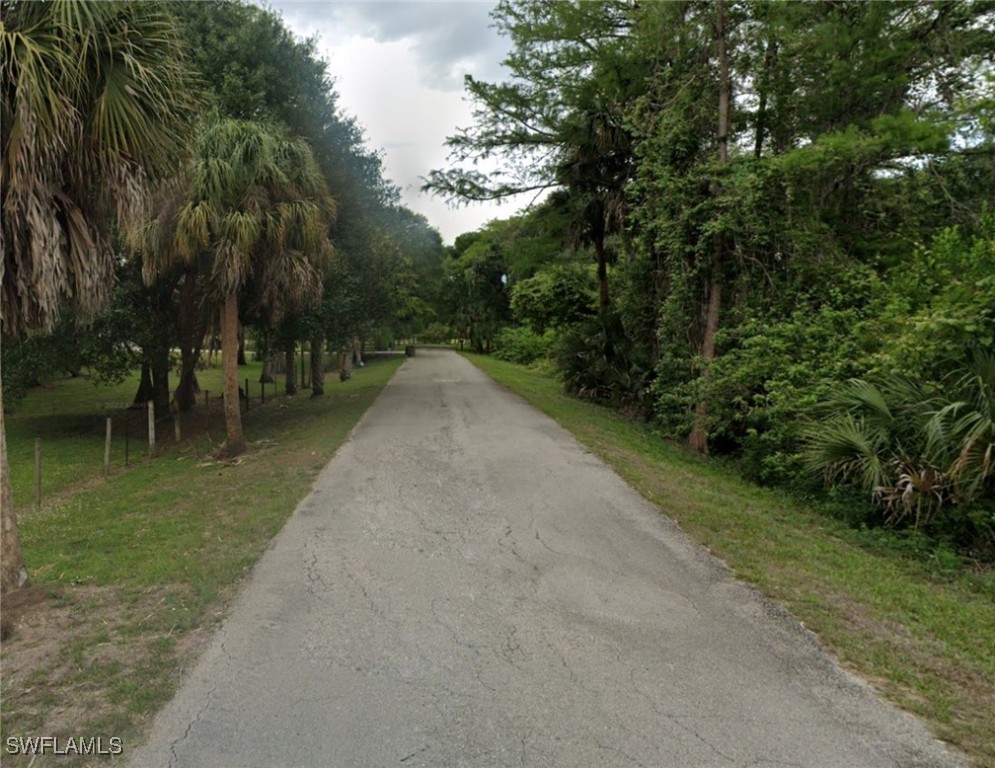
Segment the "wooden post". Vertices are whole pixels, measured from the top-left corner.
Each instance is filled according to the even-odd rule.
[[[155,420],[154,405],[153,401],[147,401],[148,425],[148,435],[149,455],[153,457],[155,450]]]
[[[109,473],[110,465],[111,443],[112,433],[112,421],[111,417],[106,417],[106,429],[104,459],[104,473],[105,475]]]
[[[42,443],[41,438],[36,438],[34,455],[35,465],[35,501],[36,509],[40,509],[41,503],[41,459]]]

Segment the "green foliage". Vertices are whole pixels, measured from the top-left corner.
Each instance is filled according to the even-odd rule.
[[[457,238],[446,265],[446,274],[442,293],[444,309],[452,324],[455,338],[469,342],[475,351],[491,352],[497,333],[511,320],[507,287],[508,264],[506,253],[501,244],[499,223],[493,223],[483,230],[462,235]]]
[[[497,334],[495,342],[494,356],[502,360],[523,365],[530,365],[548,356],[555,339],[555,334],[551,329],[541,334],[527,327],[506,327]]]
[[[55,372],[57,362],[50,353],[49,338],[36,336],[25,339],[4,336],[0,344],[0,371],[2,375],[3,407],[5,413],[13,413],[30,388],[39,385]]]
[[[988,214],[982,219],[974,233],[969,235],[960,228],[950,228],[939,232],[929,247],[916,246],[908,258],[889,269],[890,301],[882,320],[889,328],[887,351],[888,364],[896,371],[936,382],[954,368],[963,366],[969,349],[995,350],[995,215]]]
[[[582,322],[566,330],[555,345],[553,355],[567,391],[585,399],[613,405],[643,416],[649,415],[651,408],[648,386],[652,376],[652,362],[646,352],[627,334],[619,317],[613,314],[604,319],[598,318]]]
[[[754,307],[746,310],[718,336],[721,354],[709,364],[706,378],[693,375],[693,365],[704,365],[700,360],[681,358],[673,345],[665,347],[658,363],[653,389],[657,417],[665,434],[679,438],[688,433],[695,404],[703,401],[708,409],[707,424],[715,453],[734,454],[747,477],[765,483],[809,484],[799,461],[799,425],[815,405],[825,398],[832,383],[867,373],[881,342],[876,314],[882,304],[883,284],[870,269],[854,267],[849,269],[829,268],[811,272],[811,280],[803,289],[790,291],[781,307]]]
[[[595,283],[590,269],[578,264],[562,264],[552,266],[537,272],[534,276],[517,282],[511,290],[510,303],[512,313],[518,321],[527,323],[536,333],[543,334],[547,329],[568,326],[596,314],[597,298],[594,288]]]
[[[123,327],[133,327],[136,317],[121,311],[113,302],[111,307],[102,312],[87,326],[79,325],[73,312],[64,311],[51,335],[36,334],[26,338],[4,337],[0,346],[2,358],[3,393],[3,407],[6,413],[13,413],[30,389],[46,384],[53,378],[60,375],[78,377],[84,374],[95,384],[118,384],[140,363],[140,357],[127,342],[129,334]],[[112,302],[116,301],[118,289]]]
[[[876,380],[853,379],[835,387],[821,407],[824,418],[806,430],[806,464],[811,470],[823,474],[827,482],[854,484],[870,495],[886,523],[939,529],[944,535],[995,544],[995,507],[991,506],[995,448],[995,358],[988,352],[978,352],[966,370],[952,371],[944,385],[937,388],[900,375],[879,376]]]

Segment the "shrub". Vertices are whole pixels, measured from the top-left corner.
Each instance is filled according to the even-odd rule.
[[[844,484],[862,488],[887,524],[931,529],[942,537],[991,544],[995,526],[995,515],[992,511],[992,478],[995,473],[995,355],[978,351],[967,368],[951,374],[941,387],[933,387],[900,375],[880,375],[876,381],[855,379],[836,387],[820,409],[827,416],[807,430],[805,456],[807,467],[823,476],[827,484]]]
[[[547,356],[554,339],[554,334],[550,331],[540,335],[526,327],[506,327],[499,332],[495,340],[495,347],[494,356],[499,359],[523,365],[529,365]]]
[[[706,425],[713,454],[734,455],[747,478],[767,484],[786,484],[810,489],[813,485],[800,460],[800,428],[815,406],[827,397],[832,384],[868,373],[881,342],[876,317],[881,305],[881,283],[868,268],[841,270],[804,292],[796,290],[789,295],[793,305],[776,312],[767,308],[743,309],[718,336],[719,355],[709,365],[707,377],[694,374],[703,363],[677,354],[673,345],[665,347],[657,364],[658,379],[653,383],[654,411],[664,433],[683,440],[690,430],[696,404],[702,401],[707,409]]]
[[[517,282],[511,291],[510,305],[516,320],[527,324],[538,333],[544,333],[547,329],[566,326],[594,315],[596,311],[597,299],[590,267],[576,263],[551,266],[531,277]]]
[[[553,356],[568,391],[582,398],[613,405],[648,417],[653,410],[649,387],[653,374],[653,364],[648,351],[633,342],[617,316],[611,315],[606,320],[594,319],[579,324],[566,331],[554,347]]]

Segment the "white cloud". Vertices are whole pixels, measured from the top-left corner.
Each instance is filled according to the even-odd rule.
[[[386,174],[401,188],[403,204],[426,216],[449,243],[458,235],[478,228],[491,219],[513,215],[515,207],[480,204],[454,209],[442,200],[420,192],[421,181],[432,170],[447,166],[446,136],[471,123],[470,105],[464,101],[462,84],[465,73],[492,82],[505,76],[500,63],[507,51],[507,43],[489,25],[493,2],[310,2],[306,0],[281,0],[271,4],[297,36],[318,38],[318,50],[328,63],[343,111],[356,117],[365,130],[371,148],[383,151]]]
[[[501,61],[507,53],[507,43],[490,27],[493,2],[455,2],[415,0],[397,0],[358,2],[311,2],[307,0],[280,0],[274,6],[295,29],[318,35],[332,46],[351,36],[361,36],[379,43],[410,42],[420,83],[433,90],[462,91],[463,75],[471,73],[485,80],[498,79],[502,74]]]

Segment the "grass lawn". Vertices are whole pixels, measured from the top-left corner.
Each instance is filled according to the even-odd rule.
[[[848,667],[873,684],[887,698],[928,722],[937,736],[967,754],[976,766],[995,768],[995,571],[980,568],[953,570],[919,557],[910,557],[883,536],[852,530],[831,518],[803,507],[798,501],[741,480],[727,468],[694,455],[655,436],[647,426],[630,421],[607,409],[566,396],[559,382],[514,365],[483,356],[465,355],[471,362],[563,425],[695,539],[725,561],[737,575],[788,607]]]
[[[15,506],[22,508],[34,503],[34,440],[42,439],[42,502],[68,488],[77,487],[82,479],[102,477],[105,443],[105,419],[112,416],[112,442],[111,465],[114,470],[125,467],[125,428],[129,432],[128,464],[138,461],[147,450],[147,414],[143,409],[127,410],[139,386],[137,371],[120,384],[97,386],[85,377],[63,379],[31,391],[6,420],[8,447]],[[222,375],[220,367],[197,372],[202,391],[198,398],[198,410],[189,416],[192,425],[202,426],[205,396],[212,416],[210,426],[218,426],[221,410]],[[258,405],[261,397],[259,379],[262,363],[254,362],[239,368],[241,386],[249,378],[251,396],[250,407]],[[167,421],[157,426],[157,443],[169,443],[173,436],[173,425]],[[279,376],[279,386],[266,385],[267,400],[283,388],[283,377]],[[223,440],[223,425],[215,436]]]
[[[115,447],[115,469],[103,477],[103,420],[106,412],[128,402],[137,384],[133,381],[114,388],[97,388],[83,380],[67,380],[28,395],[19,411],[7,420],[11,468],[24,553],[33,586],[3,606],[18,614],[16,633],[3,646],[2,744],[8,736],[98,736],[123,738],[126,757],[155,712],[174,692],[184,669],[211,635],[238,583],[309,490],[313,480],[403,361],[399,358],[369,364],[344,383],[330,375],[326,380],[326,397],[311,400],[307,391],[292,397],[269,397],[264,408],[255,399],[243,421],[250,451],[235,462],[215,462],[209,454],[225,435],[220,408],[187,423],[194,437],[177,445],[169,439],[158,457],[137,456],[142,442],[133,440],[130,466],[123,467],[123,442]],[[34,511],[32,471],[33,440],[43,436],[45,494],[41,510]],[[106,765],[108,758],[20,758],[4,752],[3,765]],[[206,371],[201,386],[220,393],[220,372]],[[241,376],[250,378],[258,399],[258,367],[250,366]]]

